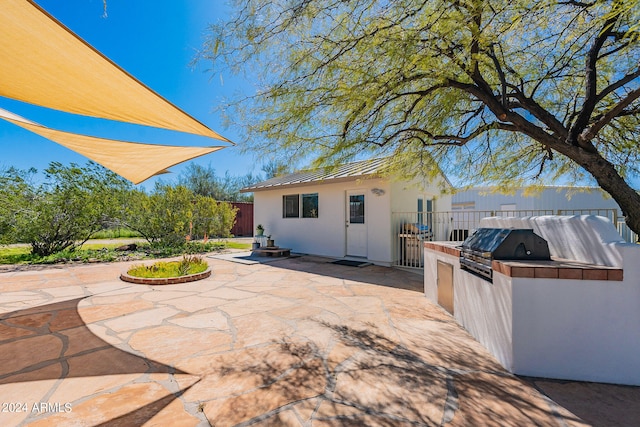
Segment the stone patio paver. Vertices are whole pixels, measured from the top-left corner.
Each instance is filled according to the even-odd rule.
[[[245,265],[208,257],[214,275],[196,283],[162,286],[130,285],[116,279],[129,263],[26,269],[3,268],[0,274],[0,405],[0,426],[170,425],[175,426],[422,426],[442,425],[551,426],[626,425],[638,415],[640,388],[519,378],[506,372],[493,357],[443,310],[429,302],[422,294],[422,276],[378,266],[355,268],[330,264],[327,259],[306,256],[263,264]],[[606,405],[599,413],[596,406],[579,400],[592,390]],[[617,396],[603,399],[607,391],[614,390]],[[570,411],[575,409],[590,419],[582,419]],[[538,390],[548,390],[555,401]]]

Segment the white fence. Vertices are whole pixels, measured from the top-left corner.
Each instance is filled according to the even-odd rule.
[[[621,236],[628,242],[638,242],[638,235],[632,232],[626,225],[623,218],[619,218],[616,209],[582,209],[578,210],[522,210],[488,211],[460,210],[445,212],[392,212],[392,218],[394,241],[394,265],[402,267],[423,268],[423,241],[462,241],[477,229],[482,218],[497,216],[519,217],[549,215],[599,215],[609,218],[616,226]]]
[[[638,235],[630,229],[624,221],[624,218],[618,220],[617,224],[617,230],[624,240],[630,243],[639,243]]]

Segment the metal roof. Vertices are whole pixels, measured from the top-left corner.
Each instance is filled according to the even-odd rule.
[[[251,185],[240,190],[242,192],[252,192],[271,189],[312,184],[322,184],[368,177],[374,176],[380,172],[387,162],[387,158],[379,158],[350,163],[330,168],[324,168],[304,170],[277,177]]]

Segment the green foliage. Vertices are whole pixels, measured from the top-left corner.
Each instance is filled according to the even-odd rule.
[[[72,252],[93,236],[112,237],[103,230],[118,230],[119,235],[144,237],[148,242],[159,245],[161,252],[169,252],[174,255],[185,248],[185,238],[190,232],[213,237],[228,237],[234,222],[236,210],[228,203],[219,203],[207,196],[196,195],[184,186],[173,186],[158,184],[151,194],[132,188],[129,183],[101,166],[91,162],[84,166],[72,165],[64,166],[59,163],[51,163],[45,174],[43,182],[36,185],[32,181],[36,170],[22,171],[11,168],[0,172],[0,243],[30,243],[33,257],[30,261],[47,262],[48,256],[53,263],[57,259],[72,259]]]
[[[31,185],[31,178],[36,172],[33,168],[28,171],[21,171],[14,168],[10,168],[0,171],[0,244],[13,243],[21,241],[18,225],[22,223],[21,216],[22,210],[28,206],[33,198],[33,193]]]
[[[30,249],[26,247],[21,247],[17,248],[6,248],[0,249],[0,264],[52,264],[72,262],[86,263],[91,262],[111,262],[120,260],[124,256],[121,252],[117,252],[112,249],[67,249],[51,254],[43,256],[32,253]],[[126,254],[127,258],[131,258],[131,254]],[[143,258],[144,254],[140,254],[139,258]]]
[[[45,264],[62,263],[71,261],[76,262],[91,262],[95,261],[110,262],[120,260],[123,256],[128,258],[145,256],[145,252],[139,252],[137,256],[130,253],[124,253],[114,250],[119,244],[102,245],[90,244],[85,244],[80,248],[73,250],[66,249],[57,253],[43,256],[33,254],[29,246],[7,247],[0,247],[0,264]]]
[[[494,183],[513,186],[568,178],[574,181],[595,180],[627,213],[633,229],[640,232],[640,198],[628,182],[640,176],[640,37],[640,1],[472,0],[323,1],[312,0],[234,0],[236,13],[231,20],[212,26],[202,58],[214,62],[214,72],[227,65],[232,71],[257,70],[259,91],[222,107],[231,123],[244,129],[248,149],[276,157],[287,164],[312,158],[317,166],[341,163],[354,158],[388,156],[394,161],[388,172],[399,170],[406,176],[427,175],[434,177],[442,170],[461,185]]]
[[[172,244],[168,245],[161,242],[156,242],[140,248],[142,250],[146,252],[151,258],[161,258],[170,257],[183,254],[194,254],[220,251],[228,247],[233,247],[229,243],[222,241],[210,241],[206,242],[192,241],[187,242],[183,241],[178,244]]]
[[[82,167],[75,164],[65,166],[53,161],[45,171],[44,183],[37,185],[28,184],[23,175],[19,173],[3,177],[9,184],[9,189],[16,192],[10,199],[11,205],[4,208],[3,217],[10,218],[10,225],[5,221],[3,227],[8,228],[7,236],[16,241],[30,243],[33,255],[44,257],[80,245],[119,214],[129,183],[103,167],[91,162]]]
[[[208,264],[201,257],[195,256],[184,256],[180,261],[166,262],[157,262],[149,266],[141,265],[132,267],[128,272],[129,275],[137,277],[150,278],[162,278],[177,277],[204,272],[208,268]]]
[[[248,249],[251,245],[222,241],[192,242],[168,246],[157,243],[138,246],[137,250],[132,252],[115,251],[114,248],[120,245],[100,245],[90,244],[74,250],[65,250],[46,256],[41,256],[31,253],[30,248],[25,246],[17,247],[0,247],[0,264],[49,264],[75,262],[83,263],[94,262],[108,262],[137,259],[158,258],[170,257],[187,254],[198,254],[221,251],[227,248]]]
[[[275,159],[271,159],[262,165],[261,169],[264,173],[266,179],[268,179],[287,174],[292,172],[291,164],[282,162]],[[249,185],[253,183],[247,183]]]
[[[122,223],[139,234],[152,244],[158,243],[162,246],[183,246],[187,235],[201,237],[205,235],[213,237],[228,237],[235,220],[236,209],[233,209],[229,203],[217,202],[212,198],[207,196],[197,195],[184,186],[179,185],[174,187],[162,184],[157,184],[153,193],[147,194],[141,191],[132,191]]]
[[[142,191],[137,190],[132,192],[129,198],[125,215],[122,220],[125,226],[139,233],[150,243],[161,242],[166,245],[181,244],[189,232],[189,225],[192,219],[192,202],[194,198],[193,193],[183,186],[172,187],[167,185],[157,184],[153,193],[149,195]]]
[[[230,237],[230,231],[235,222],[235,217],[238,209],[233,207],[229,202],[217,202],[212,198],[197,195],[193,207],[193,237],[200,238],[205,236],[212,237]]]

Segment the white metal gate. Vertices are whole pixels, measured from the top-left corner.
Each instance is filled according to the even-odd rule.
[[[518,217],[549,215],[599,215],[609,218],[625,240],[634,243],[638,241],[638,236],[629,230],[624,221],[619,218],[615,209],[582,209],[578,210],[506,210],[486,211],[464,210],[457,210],[445,212],[392,212],[392,222],[394,265],[400,267],[423,268],[423,241],[462,241],[477,229],[482,218],[495,216]]]

